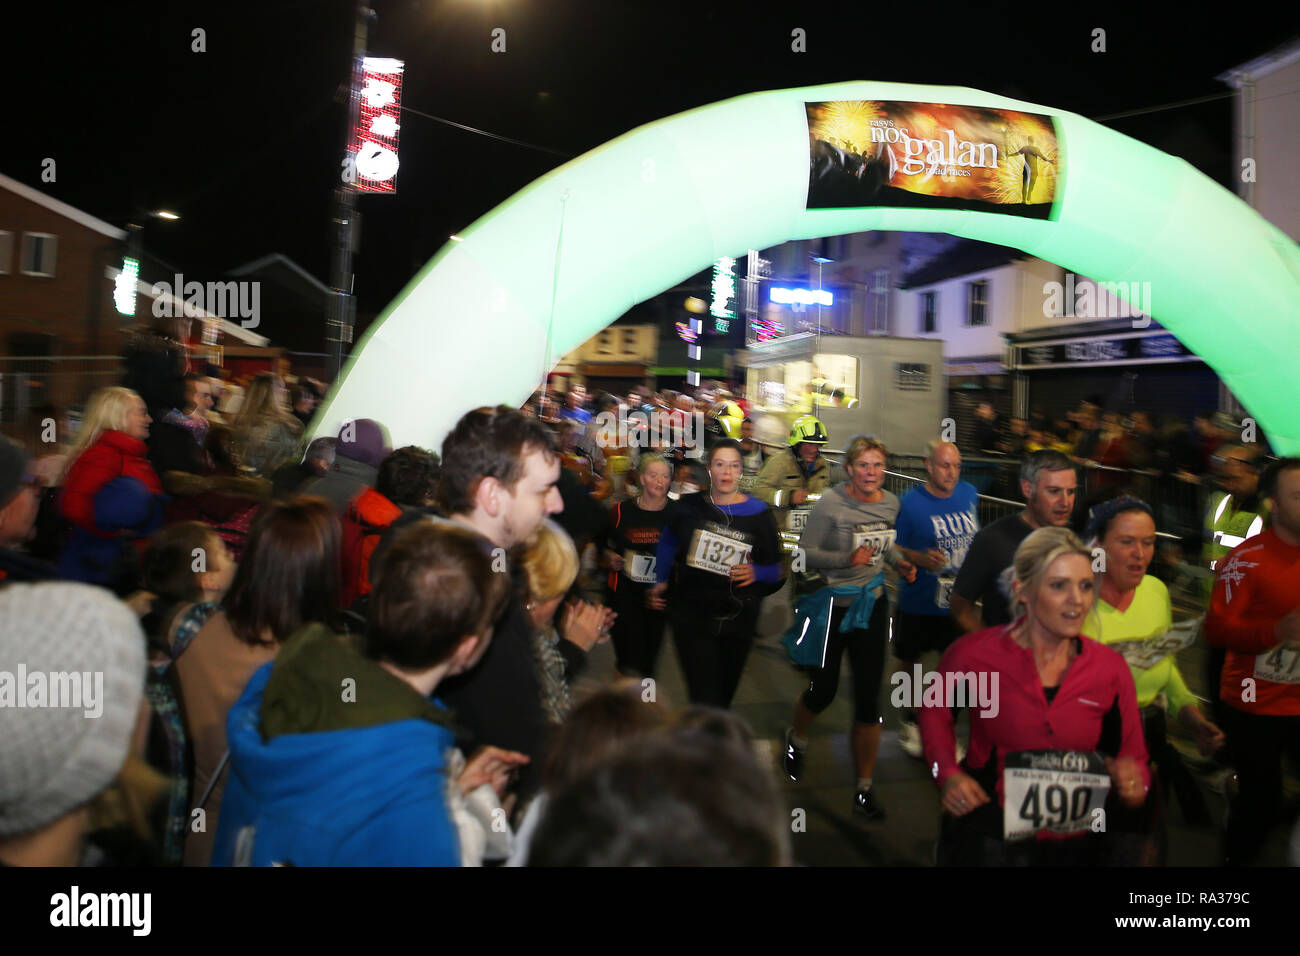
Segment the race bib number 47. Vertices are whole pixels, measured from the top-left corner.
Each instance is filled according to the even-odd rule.
[[[1267,652],[1257,656],[1253,676],[1257,679],[1286,684],[1300,684],[1300,650],[1286,648],[1279,646]]]
[[[733,567],[747,560],[752,549],[752,545],[740,540],[710,530],[706,527],[695,530],[688,549],[686,563],[690,567],[728,577]]]
[[[1103,808],[1110,784],[1103,757],[1095,752],[1039,750],[1008,753],[1003,776],[1004,806],[1004,838],[1009,841],[1028,839],[1039,832],[1072,833],[1090,830],[1096,810]]]

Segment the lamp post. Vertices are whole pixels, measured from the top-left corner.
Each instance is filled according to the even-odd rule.
[[[357,239],[355,191],[351,184],[355,176],[355,157],[348,153],[352,129],[356,122],[360,65],[366,52],[370,21],[377,16],[362,0],[358,0],[355,18],[347,113],[345,121],[344,142],[346,161],[343,165],[342,182],[335,187],[331,220],[334,244],[331,266],[331,293],[326,326],[328,376],[332,381],[337,379],[342,367],[344,344],[352,342],[355,319],[354,277],[352,261]]]

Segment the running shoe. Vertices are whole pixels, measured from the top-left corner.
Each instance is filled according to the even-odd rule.
[[[787,776],[793,781],[797,781],[801,778],[803,771],[805,751],[795,745],[792,739],[792,728],[787,728],[784,740],[783,768]]]
[[[905,720],[900,727],[898,739],[901,747],[908,756],[919,759],[923,759],[923,746],[918,724]]]
[[[876,799],[874,795],[874,789],[868,790],[857,790],[854,801],[854,813],[862,816],[869,821],[883,821],[886,816],[885,810]]]

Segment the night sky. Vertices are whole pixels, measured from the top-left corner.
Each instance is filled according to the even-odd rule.
[[[546,152],[475,135],[405,112],[397,197],[362,197],[362,249],[356,261],[359,312],[378,312],[447,239],[549,169],[640,124],[742,93],[847,80],[877,80],[969,86],[1096,118],[1228,91],[1214,76],[1285,42],[1300,31],[1300,15],[1263,17],[1252,4],[1223,5],[1221,18],[1134,11],[1129,3],[1113,12],[1070,4],[966,4],[947,13],[933,4],[662,2],[479,0],[376,0],[370,51],[407,61],[402,105],[553,150]],[[148,225],[145,247],[188,274],[210,276],[271,252],[282,252],[327,282],[329,198],[343,151],[344,104],[336,95],[347,79],[354,6],[346,0],[270,0],[264,3],[180,2],[10,5],[1,41],[13,86],[1,172],[121,226],[139,209],[166,207],[182,213],[181,223]],[[1188,160],[1220,183],[1232,182],[1231,99],[1110,121],[1106,125]],[[50,156],[57,162],[57,182],[40,182],[41,161]],[[808,53],[791,52],[792,28],[806,29]],[[491,30],[505,28],[507,52],[491,53]],[[1106,29],[1107,53],[1091,53],[1092,30]],[[206,53],[191,52],[191,30],[206,30]]]

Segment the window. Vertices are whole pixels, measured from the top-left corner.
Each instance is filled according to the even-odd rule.
[[[988,322],[987,313],[987,281],[983,280],[967,284],[968,294],[967,327],[987,326]]]
[[[622,337],[622,346],[621,350],[624,354],[635,355],[638,350],[638,335],[636,329],[629,328],[621,329]]]
[[[920,334],[933,333],[937,331],[937,293],[932,291],[922,293],[921,300]]]
[[[895,363],[895,389],[906,391],[930,391],[930,365],[925,363]]]
[[[0,275],[7,275],[11,273],[11,267],[13,252],[13,233],[0,230]]]
[[[53,277],[55,273],[55,263],[57,247],[57,237],[51,234],[23,233],[21,271],[26,275]]]
[[[869,318],[869,331],[880,334],[888,334],[890,330],[890,271],[886,269],[877,269],[871,273],[870,279]]]
[[[613,331],[606,329],[599,334],[597,345],[597,350],[600,355],[610,355],[613,351]]]

